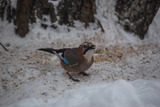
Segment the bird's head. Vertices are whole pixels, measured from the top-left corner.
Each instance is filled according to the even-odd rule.
[[[83,54],[87,54],[86,53],[95,49],[95,45],[94,45],[90,42],[84,42],[78,47],[81,48],[83,50]]]
[[[82,49],[83,53],[83,54],[86,58],[89,62],[90,61],[93,55],[93,50],[95,49],[95,45],[94,45],[90,42],[84,42],[78,47]]]

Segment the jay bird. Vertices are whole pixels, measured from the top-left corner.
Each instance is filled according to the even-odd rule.
[[[95,45],[94,45],[90,42],[83,42],[79,47],[73,48],[54,49],[50,48],[41,48],[37,50],[48,52],[56,55],[60,58],[61,65],[67,72],[68,77],[69,75],[69,79],[72,79],[74,81],[79,82],[79,80],[72,77],[69,73],[70,72],[76,72],[81,74],[85,76],[89,76],[85,71],[89,69],[93,63],[94,62],[93,53],[94,48],[95,50]]]

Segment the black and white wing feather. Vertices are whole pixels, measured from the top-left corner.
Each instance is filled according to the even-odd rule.
[[[51,53],[56,55],[66,63],[66,64],[71,65],[77,65],[79,60],[76,56],[75,51],[71,49],[59,49],[45,48],[39,48],[41,49],[37,49],[39,50]]]

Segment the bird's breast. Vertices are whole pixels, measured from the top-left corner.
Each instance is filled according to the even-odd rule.
[[[87,62],[90,62],[92,60],[93,54],[93,50],[90,50],[86,52],[84,56],[87,60]]]

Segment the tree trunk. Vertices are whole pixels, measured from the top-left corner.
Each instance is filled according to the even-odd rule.
[[[11,4],[10,0],[5,1],[7,0],[0,0],[0,16],[1,20],[4,20],[5,12],[6,14],[6,21],[7,19],[10,24],[11,20],[12,22],[15,17],[15,13],[16,15],[15,10],[13,7],[12,8],[10,4]],[[7,10],[7,11],[6,12],[6,10]]]
[[[29,23],[36,23],[36,14],[37,16],[37,17],[43,21],[47,20],[43,18],[43,14],[48,15],[50,15],[51,23],[54,23],[57,19],[54,11],[54,7],[52,3],[48,3],[48,0],[18,0],[17,3],[17,12],[16,16],[15,25],[17,26],[16,31],[16,33],[20,35],[22,37],[24,37],[29,31]],[[42,23],[41,27],[43,25],[47,26],[46,25]]]
[[[65,24],[70,26],[74,26],[74,20],[79,20],[85,23],[85,27],[86,25],[87,27],[89,22],[94,22],[95,20],[95,19],[94,15],[96,11],[96,7],[95,0],[63,0],[59,3],[58,10],[58,14],[60,17],[59,24]]]
[[[5,13],[7,15],[7,19],[10,23],[13,19],[16,26],[16,30],[15,28],[16,33],[20,35],[21,37],[25,37],[25,36],[29,31],[29,23],[36,23],[36,18],[39,18],[41,21],[42,19],[41,28],[42,26],[45,30],[48,26],[48,25],[44,23],[49,19],[47,19],[42,15],[50,15],[51,22],[52,25],[49,26],[53,28],[56,29],[56,26],[52,24],[53,23],[57,20],[55,13],[54,6],[52,3],[48,2],[48,0],[17,0],[17,9],[13,9],[6,1],[7,0],[1,0],[4,2],[0,3],[0,7],[2,6],[7,8],[0,8],[0,14],[2,21]],[[60,16],[59,23],[60,24],[65,24],[70,26],[74,26],[74,20],[79,20],[85,23],[85,27],[89,26],[89,22],[94,22],[95,20],[95,19],[94,15],[96,11],[96,7],[95,0],[61,0],[58,6],[58,15]],[[16,15],[16,19],[15,17]]]
[[[146,32],[147,32],[148,28],[157,12],[160,6],[160,0],[118,0],[116,6],[115,10],[119,13],[118,15],[119,21],[120,19],[120,24],[123,25],[123,26],[126,31],[133,32],[138,35],[141,39],[144,39]]]
[[[17,11],[16,20],[16,24],[17,28],[16,29],[16,33],[20,35],[22,37],[23,37],[28,33],[29,29],[29,18],[30,12],[29,12],[32,1],[33,0],[18,0],[17,3]]]

